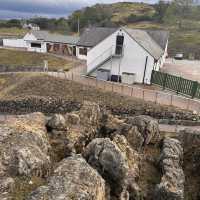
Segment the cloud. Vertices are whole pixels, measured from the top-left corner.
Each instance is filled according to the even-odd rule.
[[[66,16],[74,11],[74,10],[97,3],[108,3],[117,2],[121,0],[1,0],[0,13],[0,18],[11,18],[18,17],[16,18],[32,16],[36,15],[53,17],[54,16]],[[156,1],[157,0],[144,0],[142,1],[148,3],[152,3]],[[141,1],[143,0],[134,0],[137,1]],[[135,1],[133,0],[128,0],[131,1]]]

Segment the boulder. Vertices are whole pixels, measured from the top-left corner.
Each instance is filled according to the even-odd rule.
[[[114,141],[112,141],[108,138],[97,138],[93,140],[89,143],[84,152],[84,156],[90,165],[96,169],[104,178],[110,185],[111,193],[118,197],[124,198],[124,196],[138,197],[139,189],[136,184],[135,179],[138,175],[138,166],[137,164],[138,160],[138,156],[136,152],[135,152],[129,147],[125,137],[123,136],[115,136]]]
[[[143,141],[143,145],[154,144],[158,143],[160,141],[160,137],[159,126],[158,121],[150,117],[151,116],[139,115],[141,116],[131,117],[126,120],[126,123],[133,125],[131,126],[136,126],[138,130],[143,138],[144,142]],[[138,134],[138,132],[134,129],[132,133],[133,134]]]
[[[42,186],[35,190],[28,196],[27,200],[45,200],[43,199],[53,200],[57,199],[62,200],[66,199],[66,200],[70,199],[77,200],[83,199],[88,200],[107,200],[106,193],[105,182],[99,174],[92,168],[87,163],[80,155],[74,155],[63,160],[59,163],[57,168],[55,169],[53,174],[50,178],[46,186]]]
[[[160,164],[162,169],[162,173],[163,175],[161,179],[161,183],[160,184],[156,186],[155,194],[155,198],[158,200],[183,200],[184,198],[184,186],[185,178],[184,173],[182,168],[183,156],[183,149],[179,140],[170,138],[166,138],[163,142],[163,147],[161,156],[160,160]]]
[[[89,102],[84,102],[83,106],[81,107],[80,111],[71,113],[67,113],[66,115],[55,115],[48,121],[47,125],[49,132],[48,132],[50,139],[51,144],[53,148],[54,153],[54,157],[56,161],[60,161],[67,156],[71,155],[74,153],[81,153],[85,147],[96,135],[100,127],[101,119],[101,114],[99,106],[97,104]]]
[[[13,178],[17,176],[24,176],[29,177],[33,176],[44,177],[48,176],[49,172],[51,168],[51,163],[49,153],[51,148],[50,147],[45,126],[46,122],[46,119],[44,115],[40,113],[33,113],[33,114],[18,116],[9,119],[2,124],[0,124],[0,130],[1,134],[0,139],[0,156],[0,190],[5,187],[5,190],[9,192],[14,184],[13,185],[14,180]]]
[[[51,130],[53,129],[61,131],[63,130],[63,131],[67,130],[67,127],[66,120],[63,115],[59,114],[54,114],[56,115],[52,115],[54,116],[49,120],[47,124],[47,128]]]

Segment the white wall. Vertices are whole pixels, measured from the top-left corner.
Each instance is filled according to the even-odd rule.
[[[20,48],[26,48],[27,46],[26,47],[26,42],[22,39],[3,39],[3,46],[7,47]]]
[[[113,58],[112,61],[106,63],[100,68],[103,68],[110,69],[112,75],[122,75],[123,72],[134,73],[136,74],[136,82],[141,83],[142,83],[143,79],[146,59],[147,55],[149,57],[148,58],[145,76],[145,83],[150,83],[151,75],[154,65],[154,58],[146,51],[123,30],[120,32],[123,33],[124,37],[124,53],[123,57],[119,58]],[[101,55],[104,52],[111,47],[112,47],[112,51],[114,55],[116,41],[116,37],[119,33],[119,31],[117,31],[93,48],[88,52],[87,67],[88,65],[87,72],[88,72],[92,70],[99,63],[101,63],[106,56],[102,56],[102,60],[97,56]],[[108,53],[104,53],[107,54],[108,56]],[[97,61],[94,60],[99,60]]]
[[[31,41],[27,41],[27,50],[31,52],[46,53],[47,51],[47,46],[46,42]],[[31,43],[33,42],[34,43],[40,43],[41,44],[41,48],[31,47]]]
[[[87,56],[85,55],[81,55],[79,52],[80,47],[81,48],[85,48],[83,47],[76,46],[76,55],[78,59],[83,60],[87,60]],[[87,48],[87,53],[90,49],[91,48]]]

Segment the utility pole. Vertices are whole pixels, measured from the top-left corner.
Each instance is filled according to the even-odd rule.
[[[78,25],[78,35],[80,35],[80,20],[78,16],[78,22],[77,27]]]

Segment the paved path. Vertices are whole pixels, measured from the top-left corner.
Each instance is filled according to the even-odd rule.
[[[198,60],[183,60],[167,59],[165,64],[164,65],[162,69],[162,71],[176,76],[180,76],[184,78],[200,82],[200,61]]]

